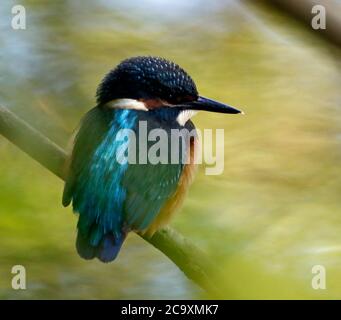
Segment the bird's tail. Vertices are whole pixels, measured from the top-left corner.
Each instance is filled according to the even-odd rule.
[[[83,258],[88,260],[97,257],[101,261],[107,263],[113,261],[117,256],[126,237],[126,233],[122,232],[118,237],[110,233],[104,235],[101,240],[97,246],[93,246],[89,238],[85,236],[79,231],[78,231],[76,243],[77,253]]]

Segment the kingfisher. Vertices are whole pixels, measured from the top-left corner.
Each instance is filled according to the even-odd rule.
[[[76,249],[79,255],[86,260],[96,258],[103,262],[113,261],[117,256],[128,233],[132,231],[149,236],[168,223],[185,198],[186,192],[193,179],[196,165],[194,160],[198,144],[196,135],[187,135],[196,130],[191,118],[199,110],[231,114],[238,114],[242,111],[228,105],[200,96],[193,80],[179,65],[160,57],[138,56],[124,60],[108,73],[101,82],[96,92],[97,104],[82,119],[75,137],[71,154],[67,163],[67,170],[62,203],[67,207],[72,201],[73,211],[79,214],[77,229]],[[148,160],[141,163],[120,162],[117,155],[123,143],[116,135],[123,129],[131,130],[136,136],[130,136],[123,142],[129,146],[134,144],[140,152],[142,142],[136,143],[141,135],[139,131],[141,121],[145,122],[147,132],[156,129],[162,129],[168,136],[175,129],[185,136],[178,148],[179,158],[187,161],[165,161],[156,163]],[[148,141],[147,149],[152,147]]]

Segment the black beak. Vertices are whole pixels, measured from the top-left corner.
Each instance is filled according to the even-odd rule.
[[[185,104],[187,109],[196,110],[200,110],[214,112],[230,114],[240,114],[238,113],[244,114],[243,112],[233,107],[201,96],[199,96],[199,98],[195,101],[193,101]]]

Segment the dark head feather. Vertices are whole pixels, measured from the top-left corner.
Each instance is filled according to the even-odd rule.
[[[172,104],[196,100],[198,96],[196,85],[190,76],[179,66],[172,62],[162,58],[149,56],[147,57],[140,56],[127,59],[123,61],[106,75],[97,90],[97,102],[101,105],[115,99],[127,98],[132,99],[153,99],[157,98]]]

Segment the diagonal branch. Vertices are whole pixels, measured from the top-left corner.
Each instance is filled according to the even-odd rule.
[[[176,231],[169,227],[167,227],[158,231],[150,238],[143,236],[146,241],[162,252],[180,268],[188,278],[207,291],[216,295],[218,294],[217,286],[212,279],[212,275],[217,276],[217,271],[207,255]],[[0,133],[18,147],[46,168],[62,179],[65,179],[63,171],[64,165],[67,158],[67,153],[61,148],[6,108],[0,106]]]
[[[287,12],[292,17],[303,23],[304,26],[317,35],[324,37],[331,42],[338,46],[341,46],[341,22],[340,11],[341,5],[337,1],[325,0],[299,0],[301,1],[293,0],[268,0],[264,2]],[[326,24],[326,28],[322,28],[316,30],[312,28],[312,20],[314,16],[317,16],[317,12],[313,13],[312,8],[317,5],[321,6],[325,8],[326,18],[325,16]]]

